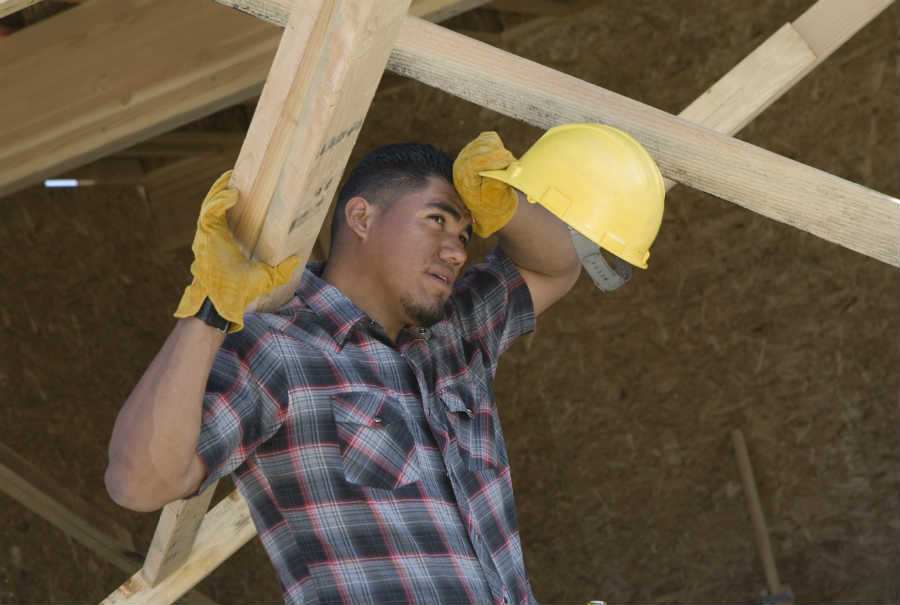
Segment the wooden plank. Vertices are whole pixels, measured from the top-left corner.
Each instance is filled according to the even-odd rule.
[[[139,571],[101,602],[105,604],[128,603],[172,603],[183,595],[257,534],[245,500],[235,490],[207,513],[199,529],[193,550],[179,570],[154,586],[150,585]]]
[[[129,532],[109,519],[96,513],[94,508],[59,487],[56,483],[46,479],[46,474],[35,467],[13,449],[0,443],[0,490],[22,504],[71,537],[120,569],[131,572],[140,565],[141,555],[135,551],[134,544]]]
[[[30,6],[42,0],[0,0],[0,19],[29,6]]]
[[[860,29],[860,24],[866,24],[896,0],[854,0],[850,2],[843,0],[819,0],[792,23],[793,27],[804,39],[810,48],[817,56],[823,58],[830,55]]]
[[[99,514],[94,508],[47,478],[47,474],[35,467],[14,450],[0,442],[0,490],[87,548],[125,573],[132,574],[139,570],[144,556],[136,551],[130,533],[107,516]],[[188,603],[214,603],[209,598],[196,590],[192,590],[184,596]]]
[[[274,265],[293,253],[305,260],[310,254],[392,49],[394,39],[409,8],[409,0],[381,1],[376,11],[374,3],[356,0],[317,12],[308,7],[294,20],[296,29],[280,45],[232,176],[231,184],[241,192],[241,200],[228,214],[236,237],[253,257]],[[272,292],[259,306],[264,309],[277,307],[292,295],[304,267],[302,262],[288,283]]]
[[[168,131],[200,117],[257,95],[273,58],[281,31],[269,25],[208,2],[117,0],[93,0],[15,33],[0,44],[0,80],[16,83],[14,94],[4,94],[0,123],[0,197],[37,182]]]
[[[896,226],[900,220],[899,200],[694,124],[586,82],[478,42],[422,20],[409,17],[398,37],[389,67],[396,72],[444,90],[465,99],[545,129],[566,122],[602,122],[629,132],[651,152],[665,176],[897,267],[900,262],[900,242],[896,236]]]
[[[683,119],[700,124],[717,131],[730,134],[739,131],[785,92],[814,66],[818,63],[816,55],[811,51],[803,39],[790,24],[786,24],[776,32],[679,114]]]
[[[142,568],[141,573],[149,586],[155,586],[187,560],[192,548],[201,523],[208,509],[217,484],[217,482],[209,486],[204,492],[193,498],[174,502],[164,507],[159,519],[155,533]]]

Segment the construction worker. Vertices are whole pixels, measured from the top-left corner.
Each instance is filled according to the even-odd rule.
[[[484,133],[463,149],[454,163],[431,145],[390,145],[365,155],[339,192],[328,261],[308,264],[293,299],[274,313],[245,313],[256,298],[288,279],[298,261],[291,258],[275,268],[246,260],[231,237],[224,214],[238,199],[225,174],[215,183],[204,201],[194,244],[193,282],[186,290],[175,316],[181,318],[120,412],[110,441],[106,486],[114,501],[144,512],[196,494],[229,472],[246,500],[288,603],[534,603],[523,563],[506,449],[491,388],[499,357],[517,337],[534,329],[534,318],[571,289],[581,268],[565,222],[632,263],[643,267],[661,218],[664,187],[654,161],[633,139],[615,129],[593,125],[569,125],[550,130],[518,161],[509,153],[495,133]],[[458,280],[472,232],[484,237],[497,232],[499,246]]]

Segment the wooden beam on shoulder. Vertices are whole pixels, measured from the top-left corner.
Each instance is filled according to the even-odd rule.
[[[601,122],[620,128],[638,139],[656,159],[665,176],[894,266],[900,265],[900,245],[895,228],[900,220],[900,200],[716,132],[612,92],[419,19],[408,17],[398,38],[388,67],[397,73],[415,79],[485,107],[545,129],[568,122]],[[862,0],[851,9],[841,0],[820,0],[797,20],[797,27],[783,30],[773,45],[806,44],[813,56],[787,66],[794,71],[768,94],[757,96],[757,114],[889,5],[894,0]],[[687,108],[688,115],[702,114],[705,101],[698,100],[699,106]],[[722,123],[724,132],[743,125]],[[738,119],[744,123],[756,115],[747,113]],[[274,0],[256,0],[262,6]],[[735,84],[724,82],[722,89]]]
[[[273,265],[293,254],[305,261],[313,247],[393,47],[393,42],[406,16],[410,0],[379,1],[377,11],[372,0],[350,0],[318,13],[315,21],[291,17],[296,29],[283,39],[232,174],[231,185],[241,191],[241,200],[228,215],[237,240],[256,258]],[[289,282],[266,297],[259,309],[277,308],[292,295],[304,267],[302,262]],[[304,16],[312,12],[305,6]]]
[[[409,6],[409,0],[321,0],[294,6],[229,183],[241,193],[239,203],[228,212],[235,238],[252,257],[274,265],[293,253],[303,260],[287,285],[272,292],[258,308],[270,309],[281,305],[292,293],[321,228],[332,197],[356,139]],[[170,503],[164,509],[152,550],[142,570],[111,595],[106,602],[171,602],[217,565],[234,550],[208,549],[197,533],[209,496]],[[241,533],[243,545],[256,532],[252,529]],[[207,563],[197,567],[191,557],[200,556]],[[214,534],[219,542],[231,537]]]

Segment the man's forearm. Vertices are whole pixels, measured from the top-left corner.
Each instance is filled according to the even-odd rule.
[[[191,481],[189,477],[200,431],[203,395],[214,357],[224,338],[222,333],[197,319],[190,318],[179,321],[127,400],[117,417],[109,447],[109,465],[106,472],[106,484],[111,496],[121,505],[138,510],[152,510],[171,500],[182,497]]]
[[[511,261],[518,267],[549,277],[564,277],[580,271],[580,263],[566,225],[540,205],[530,203],[522,192],[517,192],[519,199],[518,207],[515,214],[505,226],[498,231],[499,244]]]

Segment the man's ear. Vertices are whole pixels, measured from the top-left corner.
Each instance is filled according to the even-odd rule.
[[[346,223],[350,230],[358,236],[363,242],[367,237],[371,228],[373,219],[376,211],[376,207],[366,199],[360,196],[356,196],[349,199],[346,204],[344,210]]]

